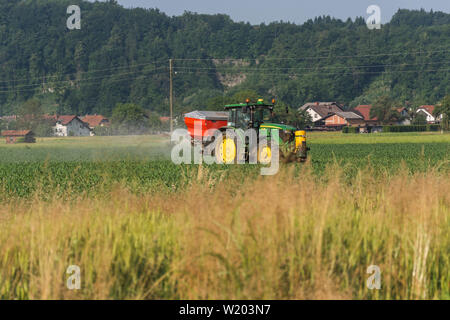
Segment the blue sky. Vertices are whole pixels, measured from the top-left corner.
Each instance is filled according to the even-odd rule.
[[[373,4],[380,6],[381,10],[382,23],[389,21],[392,16],[399,8],[418,9],[423,8],[427,10],[444,11],[450,13],[450,0],[219,0],[143,0],[118,0],[119,3],[125,7],[134,7],[157,8],[169,15],[181,15],[185,11],[210,14],[223,13],[230,15],[233,20],[249,22],[253,24],[283,20],[301,24],[310,18],[322,15],[330,15],[341,19],[354,18],[358,16],[367,17],[366,10],[368,6]]]

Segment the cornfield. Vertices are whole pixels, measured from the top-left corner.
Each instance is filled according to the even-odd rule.
[[[102,148],[73,138],[74,146],[57,141],[31,146],[0,146],[0,299],[450,299],[449,253],[450,249],[450,143],[448,135],[412,135],[348,136],[316,134],[310,142],[311,151],[308,163],[283,165],[277,175],[261,177],[258,165],[174,165],[167,157],[167,146],[143,140],[133,144],[126,138],[123,145],[114,147],[111,139]],[[72,265],[80,266],[81,290],[69,290],[67,286],[67,268]],[[369,266],[378,266],[381,271],[381,290],[370,290],[367,285]]]

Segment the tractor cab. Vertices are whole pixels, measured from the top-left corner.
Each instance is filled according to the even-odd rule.
[[[226,105],[224,109],[228,111],[228,127],[232,127],[246,130],[252,128],[259,129],[263,123],[267,122],[271,122],[274,114],[273,112],[275,104],[275,99],[272,104],[267,104],[260,98],[257,103],[250,103],[250,99],[247,99],[246,103]]]

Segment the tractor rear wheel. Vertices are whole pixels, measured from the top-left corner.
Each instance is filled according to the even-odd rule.
[[[227,138],[224,134],[219,140],[216,145],[215,151],[216,163],[220,163],[229,164],[235,163],[237,153],[236,144],[235,140],[231,138]]]

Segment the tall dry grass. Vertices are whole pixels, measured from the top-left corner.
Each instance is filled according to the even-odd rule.
[[[330,168],[320,181],[306,169],[295,179],[288,168],[273,177],[261,177],[256,180],[237,177],[223,181],[212,176],[202,167],[187,190],[175,194],[133,194],[119,186],[106,196],[45,201],[35,198],[26,202],[15,200],[0,205],[0,299],[317,299],[449,299],[450,203],[450,175],[431,172],[413,175],[403,172],[381,178],[362,171],[348,184],[337,168]],[[81,290],[68,290],[66,269],[70,265],[81,266]],[[377,264],[381,269],[381,290],[368,290],[366,268]]]

